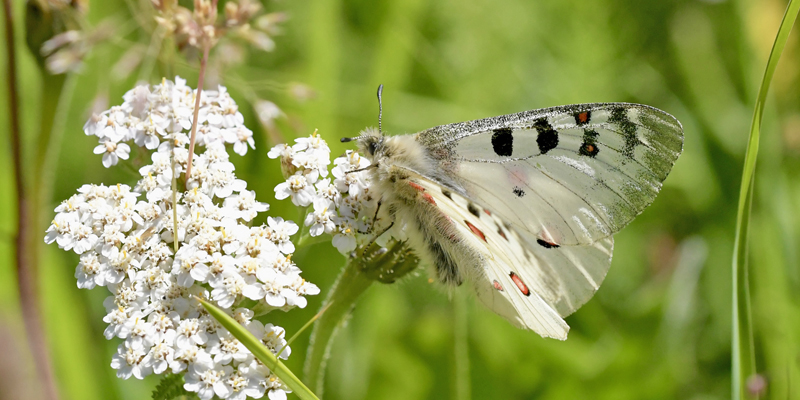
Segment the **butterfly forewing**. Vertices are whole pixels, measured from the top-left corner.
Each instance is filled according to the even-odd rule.
[[[465,191],[470,198],[477,199],[518,230],[527,242],[543,240],[562,245],[590,244],[616,233],[652,202],[682,148],[683,136],[681,125],[669,114],[648,106],[624,103],[604,103],[557,107],[437,127],[421,132],[417,139]]]

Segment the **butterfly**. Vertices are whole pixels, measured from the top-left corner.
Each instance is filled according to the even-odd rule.
[[[594,103],[559,106],[434,127],[411,135],[385,136],[381,129],[367,129],[357,138],[342,138],[342,142],[357,140],[360,152],[371,160],[372,193],[394,222],[404,225],[408,245],[439,281],[448,286],[469,283],[482,303],[517,327],[533,330],[542,336],[565,340],[570,326],[563,320],[588,301],[600,286],[612,262],[613,236],[653,201],[683,148],[683,128],[678,120],[666,112],[645,105],[626,103]],[[379,105],[383,85],[378,88]]]

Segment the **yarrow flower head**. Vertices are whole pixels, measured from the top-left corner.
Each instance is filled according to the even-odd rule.
[[[312,238],[325,234],[332,235],[332,243],[340,253],[348,255],[360,245],[376,239],[381,245],[391,238],[405,240],[401,233],[402,227],[389,230],[378,238],[374,238],[374,232],[380,230],[381,222],[377,200],[370,193],[370,177],[366,169],[371,163],[355,151],[348,150],[344,155],[333,160],[334,166],[330,172],[333,178],[327,178],[331,152],[326,142],[316,132],[308,137],[296,139],[294,145],[280,144],[273,147],[268,154],[271,159],[279,158],[286,181],[275,186],[275,195],[278,200],[289,198],[297,206],[310,208],[303,222]]]
[[[279,357],[286,359],[290,353],[282,328],[252,320],[255,311],[286,310],[307,305],[305,296],[318,294],[320,289],[300,276],[301,270],[290,260],[295,248],[290,237],[299,231],[295,222],[269,217],[268,225],[251,226],[252,219],[269,208],[235,174],[226,146],[242,156],[255,145],[235,102],[223,87],[201,93],[198,135],[199,154],[194,157],[192,176],[186,181],[188,133],[191,123],[194,92],[180,77],[174,81],[164,80],[158,86],[139,86],[123,95],[124,103],[89,119],[84,129],[86,134],[97,136],[101,143],[95,150],[107,168],[128,158],[131,146],[150,152],[151,163],[139,169],[141,178],[136,185],[85,185],[55,209],[56,214],[44,240],[81,256],[75,272],[78,288],[104,286],[112,293],[106,300],[106,339],[123,339],[110,363],[120,377],[141,379],[149,374],[184,373],[185,388],[205,400],[215,397],[226,399],[262,398],[285,399],[289,389],[265,366],[207,313],[195,298],[210,299],[239,321]],[[316,193],[313,184],[326,173],[329,151],[321,139],[304,140],[296,168],[308,186],[309,205]],[[332,232],[331,215],[320,215],[316,231]],[[185,190],[173,191],[180,179]]]
[[[138,86],[123,96],[124,103],[91,117],[84,126],[84,132],[88,135],[98,137],[100,144],[93,150],[97,154],[103,154],[103,163],[106,168],[117,164],[120,159],[127,160],[132,147],[125,143],[133,141],[136,146],[151,150],[172,146],[183,147],[188,144],[188,133],[192,124],[195,91],[187,86],[184,79],[176,77],[175,82],[163,80],[161,84],[153,86]],[[253,132],[244,126],[244,119],[235,102],[227,92],[225,87],[220,86],[217,90],[202,90],[198,122],[197,144],[210,147],[213,143],[230,144],[236,153],[243,156],[254,147]],[[183,150],[182,155],[188,154]]]

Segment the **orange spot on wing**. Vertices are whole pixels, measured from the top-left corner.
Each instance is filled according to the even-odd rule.
[[[489,210],[484,208],[483,210],[486,214],[490,216],[492,215],[490,211]]]
[[[578,114],[578,120],[582,123],[584,123],[588,121],[588,114],[587,112],[583,112]]]
[[[473,233],[480,238],[486,243],[486,239],[484,233],[478,228],[476,226],[465,220],[464,222],[465,222],[468,227],[472,232]]]
[[[516,273],[512,272],[511,271],[510,276],[512,280],[521,292],[523,295],[528,296],[530,295],[530,291],[528,287],[527,286]]]
[[[434,199],[431,195],[427,193],[423,193],[422,195],[423,199],[433,205],[436,205],[436,203]]]

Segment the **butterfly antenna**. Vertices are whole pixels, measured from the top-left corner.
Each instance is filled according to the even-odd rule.
[[[379,132],[382,136],[382,122],[381,124],[382,116],[382,96],[383,84],[380,84],[377,90],[377,96],[379,104],[379,120],[378,118],[379,126]]]
[[[384,85],[380,84],[377,91],[377,95],[379,104],[379,116],[378,120],[379,126],[379,133],[383,136],[382,129],[382,94],[383,86]],[[359,136],[357,137],[344,137],[339,140],[343,143],[348,143],[346,142],[356,141],[362,138],[364,136]]]

